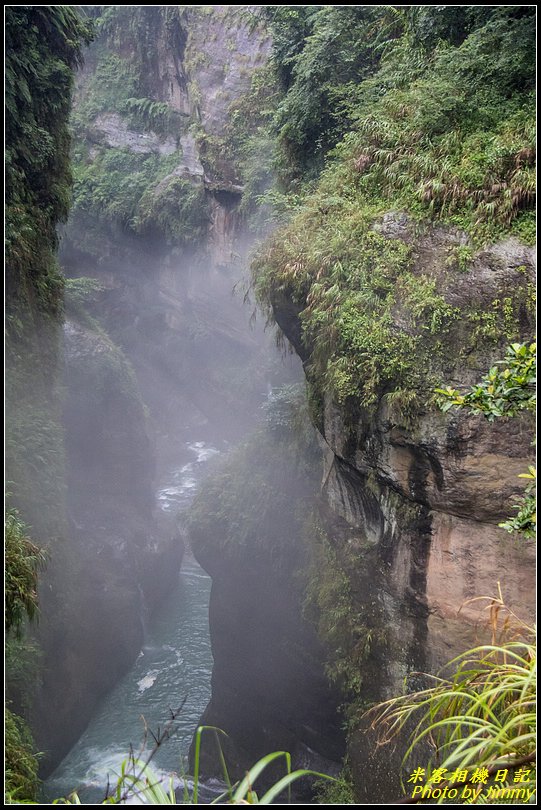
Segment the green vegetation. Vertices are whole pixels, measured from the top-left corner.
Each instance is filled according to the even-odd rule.
[[[307,524],[306,531],[309,536],[313,554],[305,596],[305,613],[315,623],[319,637],[324,641],[329,653],[326,669],[330,680],[338,685],[344,697],[344,707],[351,716],[356,713],[363,680],[363,670],[371,644],[371,636],[364,624],[354,602],[349,570],[328,537],[320,521],[313,517]]]
[[[514,342],[524,357],[508,355],[508,374],[493,369],[485,382],[464,396],[450,388],[448,401],[461,396],[486,414],[515,413],[511,399],[502,406],[499,395],[511,387],[518,402],[530,401],[532,375],[518,366],[532,357],[518,342],[531,338],[533,299],[524,268],[492,291],[466,295],[466,277],[475,274],[484,245],[510,235],[531,244],[534,237],[534,218],[533,17],[529,8],[401,7],[270,8],[274,38],[274,63],[282,95],[272,123],[278,140],[278,167],[282,189],[292,202],[292,220],[260,249],[253,264],[253,283],[258,300],[271,320],[289,319],[298,312],[303,350],[309,357],[307,372],[313,401],[321,404],[326,393],[346,411],[368,423],[382,401],[390,407],[392,418],[405,426],[431,401],[434,388],[445,374],[468,378],[480,363],[486,368],[505,343]],[[342,628],[340,643],[333,643],[347,675],[355,655],[351,617],[346,600],[352,578],[324,559],[314,595],[323,601],[332,633]],[[464,691],[490,689],[506,652],[476,651],[457,677]],[[499,735],[516,732],[524,707],[503,689],[498,707],[514,706],[499,718]],[[504,528],[531,531],[532,509],[527,504]],[[454,715],[440,692],[434,695],[432,723]],[[426,248],[438,240],[447,242],[426,261]],[[529,677],[529,650],[523,646],[525,683]],[[468,682],[468,669],[477,671]]]
[[[468,272],[474,257],[474,251],[470,245],[459,245],[449,251],[449,255],[446,264],[450,266],[456,265],[459,270],[463,272]]]
[[[91,26],[70,6],[47,7],[23,6],[6,9],[6,228],[7,396],[6,466],[14,503],[44,542],[59,534],[62,514],[63,446],[56,389],[58,340],[63,284],[56,260],[56,225],[67,217],[71,192],[68,119],[74,70],[81,60],[82,47],[91,37]]]
[[[39,784],[38,775],[38,763],[33,740],[27,725],[23,720],[8,709],[5,709],[5,804],[33,803],[36,798]]]
[[[438,406],[445,412],[453,407],[466,408],[475,413],[481,413],[491,422],[502,416],[512,417],[524,410],[534,412],[536,407],[536,343],[528,344],[514,344],[508,347],[505,358],[492,367],[482,381],[463,394],[451,387],[436,390]]]
[[[95,67],[81,84],[72,118],[72,125],[77,138],[74,154],[74,215],[83,222],[90,217],[102,230],[119,231],[165,240],[167,244],[180,246],[196,244],[206,232],[210,218],[209,201],[202,184],[195,184],[175,173],[183,158],[178,139],[190,121],[159,98],[152,79],[158,74],[156,42],[160,41],[182,74],[182,56],[186,42],[183,7],[137,7],[127,10],[119,5],[92,9],[98,34],[89,58],[95,61]],[[96,137],[89,137],[96,129],[96,119],[107,112],[120,116],[128,130],[155,133],[160,139],[176,137],[177,151],[164,157],[154,146],[145,151],[104,145],[98,128]],[[99,241],[99,235],[95,232],[93,241]]]
[[[290,802],[291,800],[290,788],[292,784],[303,776],[312,776],[330,779],[328,776],[304,769],[291,771],[291,757],[289,753],[280,751],[269,754],[258,761],[248,772],[238,785],[232,786],[219,742],[218,733],[225,734],[219,729],[204,726],[198,728],[195,735],[194,790],[192,797],[193,803],[197,804],[198,792],[199,763],[202,732],[206,730],[214,731],[216,738],[216,742],[220,751],[220,758],[223,770],[223,776],[228,788],[224,794],[212,803],[222,803],[223,799],[227,799],[226,803],[270,804],[286,790]],[[255,781],[272,762],[281,758],[285,759],[286,775],[279,780],[259,799],[253,788]]]
[[[272,71],[265,66],[253,72],[249,91],[241,96],[233,94],[224,131],[220,134],[207,132],[201,118],[201,91],[198,85],[198,76],[211,57],[203,51],[187,20],[185,7],[137,7],[130,9],[97,6],[89,11],[95,19],[97,38],[88,55],[93,67],[80,84],[72,117],[72,125],[78,141],[74,158],[76,174],[75,209],[96,214],[102,226],[108,223],[138,234],[157,233],[173,245],[195,244],[208,229],[210,193],[173,174],[168,184],[160,182],[183,162],[178,140],[184,132],[195,138],[199,157],[210,182],[245,186],[239,211],[252,229],[263,228],[271,217],[269,207],[259,204],[270,188],[274,172],[275,140],[268,128],[278,101],[277,85]],[[176,138],[178,150],[170,157],[157,159],[156,155],[132,154],[131,166],[121,167],[120,149],[104,147],[100,119],[114,113],[128,129]],[[188,93],[192,114],[176,111],[161,78],[158,54],[166,53],[176,70],[175,84]],[[264,26],[261,16],[241,8],[214,13],[222,19],[224,27],[241,25]],[[209,14],[205,8],[193,7],[189,11],[191,24],[197,29],[197,17],[204,18]],[[134,175],[133,181],[128,181],[127,173]],[[124,177],[116,176],[117,166]]]
[[[103,112],[116,112],[124,106],[129,98],[133,98],[137,93],[137,76],[130,63],[114,52],[110,53],[102,53],[98,50],[97,64],[71,114],[71,123],[76,136],[84,138],[95,117]],[[95,43],[94,49],[99,49],[99,44]]]
[[[173,173],[178,163],[178,153],[165,158],[158,155],[134,153],[127,149],[109,148],[104,150],[90,162],[79,162],[75,169],[74,196],[74,214],[88,213],[92,215],[102,224],[112,226],[116,225],[134,233],[148,235],[159,235],[174,244],[192,244],[200,240],[208,224],[208,204],[203,186],[193,184]]]
[[[346,763],[339,777],[335,779],[322,781],[317,784],[315,796],[317,804],[329,805],[330,804],[336,804],[340,805],[347,804],[356,804],[354,789],[351,772]]]
[[[280,167],[283,179],[294,185],[312,178],[323,168],[326,154],[351,127],[352,117],[348,102],[355,91],[356,86],[375,72],[380,60],[379,51],[384,40],[400,29],[396,12],[392,9],[387,13],[383,7],[283,6],[270,6],[264,12],[269,21],[273,40],[273,61],[282,96],[273,117],[273,127],[282,152]]]
[[[83,46],[91,40],[91,26],[74,8],[66,6],[12,6],[6,9],[5,25],[6,43],[6,317],[7,329],[6,356],[6,469],[11,493],[5,526],[6,603],[5,624],[8,632],[6,662],[7,701],[11,708],[6,710],[6,793],[11,804],[35,798],[38,783],[35,747],[26,722],[16,714],[28,710],[38,653],[35,643],[20,640],[27,620],[37,615],[37,578],[46,556],[30,538],[27,523],[32,524],[32,533],[46,548],[64,534],[64,456],[57,395],[57,361],[63,282],[56,259],[57,238],[56,225],[67,217],[71,193],[69,114],[74,69],[80,64]]]
[[[135,216],[135,226],[137,231],[144,234],[156,230],[161,231],[170,244],[195,244],[200,243],[207,230],[210,218],[207,196],[202,185],[196,185],[179,177],[169,177],[157,188],[147,189],[142,197]]]
[[[139,428],[143,428],[144,422],[145,407],[142,400],[138,382],[132,365],[122,350],[116,345],[102,328],[97,320],[91,317],[78,302],[70,302],[68,312],[76,318],[94,347],[99,346],[99,351],[82,353],[78,360],[77,367],[72,369],[72,378],[79,381],[80,385],[72,384],[72,397],[81,397],[79,408],[83,408],[85,402],[93,401],[97,410],[103,408],[103,402],[114,395],[122,399],[125,416],[129,414],[132,421],[141,423]]]
[[[492,353],[503,341],[525,340],[530,299],[525,267],[520,285],[514,276],[487,301],[458,300],[452,290],[468,277],[482,245],[511,234],[530,244],[534,234],[534,13],[531,7],[272,6],[262,10],[273,30],[273,78],[266,68],[253,75],[250,93],[232,103],[230,125],[223,138],[198,133],[203,164],[214,179],[242,181],[246,189],[240,211],[258,228],[268,224],[264,202],[278,204],[280,214],[295,219],[261,249],[253,265],[256,297],[270,315],[286,301],[298,309],[314,403],[328,391],[339,404],[373,413],[382,400],[404,424],[427,400],[442,368],[479,363],[479,352]],[[63,444],[54,389],[56,340],[64,284],[56,262],[56,224],[67,217],[71,190],[67,122],[73,72],[92,33],[71,7],[11,7],[6,11],[7,272],[11,426],[6,441],[15,501],[25,517],[39,511],[45,540],[62,535]],[[476,648],[451,662],[456,671],[433,688],[386,703],[382,715],[395,732],[417,717],[412,746],[430,737],[436,743],[435,760],[446,769],[527,761],[533,756],[534,648],[529,628],[521,638]],[[318,474],[307,432],[299,438],[298,391],[285,389],[274,394],[265,408],[266,428],[211,476],[193,505],[190,528],[197,543],[219,542],[241,556],[254,541],[272,550],[302,528],[310,476]],[[75,175],[75,211],[114,228],[183,246],[196,244],[208,229],[209,205],[203,185],[194,185],[175,172],[180,157],[78,145]],[[186,48],[185,7],[91,7],[101,37],[93,52],[96,66],[82,92],[72,126],[82,138],[100,113],[119,113],[132,129],[169,136],[181,133],[184,119],[156,96],[155,43],[162,35],[175,60]],[[374,619],[354,612],[349,562],[332,547],[320,526],[312,525],[316,572],[308,589],[307,606],[333,653],[327,672],[343,688],[353,714],[360,710],[361,674],[372,652]],[[466,407],[491,419],[533,409],[534,349],[514,342],[505,361],[493,367],[481,383],[464,394],[451,387],[438,390],[443,409]],[[44,554],[33,544],[17,510],[6,514],[6,628],[15,635],[37,609],[36,580]],[[7,711],[6,756],[8,804],[35,798],[38,776],[33,743],[22,720]],[[290,756],[279,751],[263,759],[221,798],[230,803],[269,803],[303,771],[292,774]],[[143,762],[128,760],[109,804],[137,794],[151,803],[176,804],[174,791],[165,792]],[[429,232],[428,222],[447,226],[450,246],[436,271],[419,265],[418,244]],[[96,358],[96,380],[115,375],[128,398],[137,396],[132,371],[119,352]],[[504,528],[532,536],[535,519],[532,489],[535,471],[529,468],[526,498]],[[288,775],[259,799],[252,783],[272,760],[284,757]],[[97,289],[89,279],[68,283],[67,310],[78,313]],[[354,801],[348,777],[322,794],[327,801]],[[197,735],[194,796],[183,803],[197,803],[200,728]],[[52,322],[29,338],[39,312]],[[286,454],[298,462],[286,478],[283,465]],[[270,189],[273,168],[278,167],[281,187]],[[303,508],[291,510],[291,492],[295,492]],[[390,234],[382,217],[395,211]],[[192,100],[197,107],[197,86],[191,82]]]
[[[59,274],[55,256],[57,241],[55,229],[58,222],[66,219],[70,200],[71,176],[69,162],[69,148],[70,138],[67,125],[73,80],[73,69],[81,62],[81,48],[91,37],[89,24],[71,7],[10,6],[6,11],[6,277],[9,334],[14,334],[20,305],[37,307],[46,314],[57,313],[62,293],[62,280]]]
[[[346,403],[350,397],[365,408],[373,408],[383,395],[393,401],[396,409],[406,418],[419,398],[427,400],[439,374],[438,366],[450,365],[465,346],[464,365],[472,348],[498,346],[508,330],[514,339],[520,337],[520,316],[527,292],[519,287],[513,297],[505,296],[509,308],[502,307],[499,299],[490,310],[490,330],[485,319],[479,320],[480,305],[466,300],[459,306],[454,303],[452,292],[458,270],[446,267],[438,278],[414,265],[414,248],[401,239],[387,238],[370,228],[370,213],[343,189],[338,196],[330,196],[329,187],[323,184],[319,192],[310,199],[288,228],[279,232],[260,250],[253,263],[253,276],[257,298],[270,316],[284,301],[293,302],[300,312],[304,346],[310,353],[309,380],[318,391],[330,391],[338,403]]]
[[[473,765],[487,775],[484,783],[495,788],[512,787],[517,780],[523,788],[536,787],[536,632],[507,608],[500,590],[497,597],[487,598],[492,642],[466,651],[448,663],[438,677],[428,676],[436,685],[391,699],[369,710],[374,716],[373,725],[382,728],[387,741],[403,730],[408,729],[410,742],[403,761],[428,743],[431,750],[431,762],[425,786],[443,786],[452,775]],[[437,390],[440,407],[444,410],[455,407],[482,413],[491,421],[497,418],[516,416],[523,410],[534,410],[535,404],[536,344],[524,345],[514,344],[508,348],[505,359],[492,369],[481,383],[463,395],[451,387]],[[519,507],[519,515],[501,525],[509,531],[532,537],[535,529],[535,496],[529,487]],[[535,469],[530,466],[529,473],[521,476],[535,481]],[[493,778],[497,773],[503,775],[496,784]],[[519,768],[523,777],[513,780]]]
[[[451,366],[458,355],[466,368],[476,352],[527,337],[522,329],[524,309],[532,311],[526,282],[499,287],[492,302],[457,297],[456,290],[482,244],[512,233],[529,242],[533,236],[534,166],[532,18],[528,8],[500,7],[480,10],[469,7],[396,8],[390,7],[309,7],[296,9],[273,7],[274,61],[284,96],[275,115],[284,185],[291,193],[298,211],[288,226],[275,234],[259,252],[253,265],[256,296],[270,316],[285,300],[299,310],[305,350],[310,354],[309,382],[320,392],[328,390],[337,401],[373,408],[383,396],[390,397],[406,419],[437,383],[433,370]],[[449,229],[446,255],[434,270],[419,261],[424,239],[430,240],[432,223],[439,222],[467,232],[468,242]],[[296,181],[319,175],[318,187]],[[323,117],[317,116],[324,95]],[[299,207],[298,190],[306,196]],[[391,222],[383,216],[394,211]]]
[[[312,348],[312,368],[325,389],[332,390],[339,402],[358,392],[367,405],[375,401],[382,379],[394,378],[397,387],[404,387],[408,375],[415,375],[415,337],[396,333],[392,325],[390,296],[394,296],[398,274],[407,270],[410,253],[408,248],[397,240],[389,241],[374,233],[365,234],[362,220],[354,227],[355,212],[352,217],[335,224],[333,241],[329,243],[327,231],[315,230],[314,218],[304,217],[306,239],[299,237],[303,227],[297,219],[299,230],[293,237],[295,249],[290,251],[293,243],[282,234],[275,237],[265,253],[261,253],[254,265],[257,276],[256,292],[260,301],[272,300],[272,296],[284,294],[302,308],[302,320],[305,344]]]
[[[6,464],[11,494],[8,501],[18,506],[8,508],[5,520],[5,570],[6,682],[5,747],[6,797],[11,796],[14,804],[35,797],[38,785],[37,773],[38,769],[36,750],[29,727],[21,715],[27,718],[35,686],[39,677],[40,647],[22,636],[33,632],[27,621],[38,617],[37,580],[49,557],[31,538],[39,538],[40,543],[49,549],[64,530],[63,471],[63,439],[54,403],[50,399],[50,391],[43,385],[42,376],[47,366],[34,368],[36,355],[25,369],[23,359],[15,362],[10,351],[7,372],[8,389],[7,396]],[[32,537],[25,521],[32,522]]]
[[[157,53],[156,43],[162,34],[165,38],[165,45],[173,59],[177,55],[182,55],[186,34],[183,21],[185,9],[181,6],[153,6],[147,7],[95,6],[88,9],[94,20],[97,36],[90,52],[90,58],[95,61],[95,68],[82,87],[72,118],[74,129],[79,137],[86,137],[96,116],[102,113],[123,113],[131,115],[130,123],[135,129],[144,130],[151,129],[162,135],[171,134],[179,121],[179,115],[153,95],[152,77],[155,73]]]
[[[161,139],[173,136],[178,140],[188,121],[166,102],[158,99],[152,81],[158,70],[155,60],[156,43],[159,39],[175,60],[183,53],[187,35],[181,6],[142,6],[127,10],[120,6],[98,6],[94,8],[95,24],[99,35],[92,49],[91,57],[96,66],[82,84],[72,117],[72,125],[77,137],[74,159],[74,215],[90,215],[102,228],[119,228],[133,234],[156,237],[174,245],[195,245],[206,232],[210,218],[209,199],[202,184],[192,183],[177,172],[183,153],[178,149],[172,154],[162,155],[154,148],[145,151],[103,145],[99,131],[97,136],[98,146],[89,135],[95,131],[96,118],[103,113],[116,113],[128,129],[156,133]]]
[[[375,725],[383,728],[383,732],[388,739],[414,723],[405,760],[426,742],[431,747],[431,763],[424,785],[443,787],[452,774],[468,768],[486,769],[486,784],[498,788],[515,786],[513,778],[519,768],[528,772],[520,782],[520,788],[535,787],[536,715],[536,648],[534,631],[512,617],[507,622],[507,636],[514,636],[500,641],[495,636],[491,643],[467,651],[451,661],[446,668],[454,671],[450,676],[429,677],[436,685],[385,702],[375,709]],[[505,607],[500,597],[490,601],[494,631],[498,629],[498,615]],[[504,776],[496,784],[491,778],[498,772]]]
[[[45,560],[44,552],[35,545],[29,537],[27,528],[21,520],[17,510],[9,509],[6,514],[5,523],[5,563],[6,567],[5,590],[5,626],[6,632],[12,630],[20,637],[25,617],[32,619],[36,616],[37,608],[37,588],[38,572],[43,565]]]
[[[536,536],[536,468],[530,465],[527,473],[520,474],[519,477],[528,481],[524,494],[513,507],[518,513],[510,518],[499,525],[510,533],[518,533],[528,538],[532,538]]]
[[[131,128],[136,129],[142,129],[148,131],[153,131],[163,135],[177,135],[180,129],[180,114],[164,102],[157,101],[147,98],[128,98],[120,108],[120,110],[129,114],[128,122]]]
[[[45,554],[29,538],[27,528],[21,520],[16,509],[7,509],[5,521],[5,626],[6,634],[14,635],[17,641],[21,638],[25,621],[35,618],[38,609],[37,588],[38,573],[45,563]],[[5,795],[15,803],[17,799],[36,799],[39,782],[38,777],[38,762],[34,744],[30,730],[24,720],[5,707]],[[10,669],[10,655],[6,654],[6,669]]]
[[[534,237],[533,223],[535,135],[531,92],[534,87],[534,17],[530,7],[325,7],[283,8],[269,9],[274,39],[274,59],[284,94],[273,121],[282,151],[281,166],[285,181],[295,185],[322,170],[328,150],[346,136],[335,154],[347,167],[350,181],[361,199],[387,202],[387,208],[405,208],[418,216],[443,219],[473,232],[481,240],[510,228],[522,236]]]
[[[252,75],[250,89],[238,98],[234,99],[229,108],[225,137],[227,153],[235,166],[243,186],[243,192],[239,210],[249,228],[256,233],[261,233],[277,216],[277,207],[271,193],[274,179],[276,155],[276,140],[270,131],[270,125],[279,97],[276,79],[271,68],[267,65],[254,71]]]
[[[74,310],[78,312],[84,311],[84,305],[93,300],[103,289],[103,285],[96,279],[89,277],[80,277],[72,279],[66,279],[65,284],[65,306],[67,311]]]
[[[107,7],[102,16],[98,16],[95,21],[98,38],[92,49],[96,59],[95,69],[86,81],[71,117],[72,126],[78,137],[85,139],[96,117],[102,113],[114,113],[126,115],[130,128],[139,131],[153,131],[163,136],[179,134],[181,126],[181,115],[165,103],[148,97],[139,97],[145,88],[151,93],[148,83],[149,76],[147,59],[156,41],[147,42],[147,49],[138,49],[142,38],[150,35],[146,21],[152,19],[159,21],[161,13],[168,11],[162,7],[133,9],[130,15],[123,14],[122,7]],[[135,27],[137,31],[131,49],[122,48],[122,57],[116,52]]]
[[[463,394],[451,387],[436,389],[436,401],[444,412],[453,407],[465,408],[474,413],[481,413],[490,421],[503,417],[509,418],[517,415],[524,410],[534,412],[536,407],[536,343],[528,344],[512,344],[507,350],[505,358],[492,367],[481,382]],[[535,493],[536,469],[530,465],[528,472],[518,476],[529,481],[524,495],[514,507],[519,513],[500,525],[511,533],[518,533],[529,538],[536,536],[536,498]]]

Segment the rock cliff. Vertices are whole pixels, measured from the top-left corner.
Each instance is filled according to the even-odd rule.
[[[374,643],[359,665],[364,684],[356,698],[363,705],[400,693],[404,676],[410,671],[433,671],[485,635],[481,607],[472,598],[497,595],[500,584],[507,605],[524,619],[532,619],[534,583],[534,548],[526,540],[514,540],[496,524],[512,513],[513,499],[524,490],[518,477],[532,457],[533,419],[525,417],[494,422],[462,412],[441,414],[427,399],[404,419],[383,395],[372,408],[365,409],[349,402],[340,404],[327,393],[317,418],[325,455],[323,488],[332,512],[349,526],[347,532],[331,517],[326,528],[354,590],[354,611],[368,618],[365,629]],[[413,246],[415,258],[414,272],[431,275],[446,301],[466,312],[473,302],[479,313],[490,313],[507,295],[517,306],[516,336],[527,341],[533,333],[532,313],[525,300],[533,278],[533,251],[512,239],[478,251],[468,273],[454,273],[445,258],[463,235],[440,226],[419,237],[405,215],[388,214],[375,226],[380,233]],[[434,360],[432,369],[443,384],[472,385],[504,354],[505,336],[501,336],[499,347],[482,340],[473,346],[467,329],[449,334],[444,359]],[[375,795],[391,798],[400,790],[397,780],[387,780],[388,761],[374,755],[374,738],[358,715],[350,734],[348,751],[358,799],[367,801]],[[303,341],[299,308],[279,292],[273,302],[275,319],[300,354],[312,379],[310,347]],[[400,327],[400,309],[392,314]],[[399,772],[399,757],[392,770]]]
[[[144,642],[144,618],[175,583],[183,552],[183,543],[174,524],[156,515],[153,493],[153,450],[147,434],[147,420],[134,373],[125,355],[88,315],[71,313],[64,322],[63,426],[66,454],[67,542],[56,544],[39,592],[44,616],[37,633],[43,650],[43,670],[32,713],[37,743],[46,754],[41,767],[47,772],[66,754],[88,723],[97,703],[128,669]]]
[[[308,616],[305,591],[311,574],[317,578],[312,543],[310,515],[318,508],[318,476],[321,458],[313,439],[299,441],[287,419],[287,410],[281,410],[281,421],[259,430],[208,478],[190,511],[188,527],[192,547],[200,563],[213,576],[209,615],[213,657],[212,696],[201,722],[219,727],[229,735],[222,742],[231,775],[238,779],[260,758],[275,750],[290,751],[294,768],[312,768],[336,774],[345,748],[338,709],[339,691],[330,684],[324,670],[325,651],[314,624]],[[222,767],[212,740],[202,740],[202,772],[219,776]],[[263,781],[283,776],[283,767],[266,772]]]
[[[55,547],[41,586],[42,621],[38,633],[43,652],[43,672],[31,714],[39,748],[47,753],[41,767],[45,774],[55,766],[85,728],[98,702],[132,663],[143,643],[143,619],[175,583],[184,547],[174,520],[157,511],[154,500],[155,477],[177,461],[187,423],[211,433],[215,423],[222,425],[220,437],[242,433],[275,374],[262,330],[250,331],[240,295],[232,296],[245,247],[239,239],[237,207],[242,191],[234,158],[221,155],[230,104],[250,87],[252,71],[265,60],[269,45],[264,35],[253,36],[239,12],[229,7],[202,8],[142,7],[126,15],[116,6],[103,15],[95,43],[90,47],[78,79],[73,115],[75,158],[75,207],[62,235],[60,258],[65,274],[75,278],[75,299],[67,291],[63,341],[58,343],[60,363],[64,368],[61,403],[66,470],[59,484],[67,503],[66,539]],[[149,121],[134,113],[134,100],[145,111],[152,103],[159,114]],[[96,182],[109,196],[95,207]],[[144,198],[138,213],[145,226],[136,227],[134,206]]]
[[[178,433],[192,417],[204,424],[221,419],[234,430],[241,389],[246,400],[241,406],[247,419],[273,375],[267,356],[268,340],[247,325],[249,314],[242,306],[242,290],[233,295],[235,286],[241,287],[247,247],[238,210],[242,189],[237,156],[228,141],[232,104],[249,91],[254,72],[264,64],[270,49],[266,32],[252,26],[251,7],[142,7],[128,14],[112,9],[104,14],[97,40],[90,49],[78,82],[74,118],[78,145],[77,168],[82,182],[76,189],[74,211],[64,235],[61,256],[68,275],[98,278],[103,289],[93,312],[133,363],[161,450],[172,443],[160,439]],[[117,182],[108,185],[109,174],[126,159],[142,179],[141,185],[119,187],[126,175],[123,168]],[[135,94],[164,116],[137,117],[130,105]],[[96,208],[84,189],[97,182],[105,193],[105,204]],[[127,206],[130,215],[119,219],[118,210]]]

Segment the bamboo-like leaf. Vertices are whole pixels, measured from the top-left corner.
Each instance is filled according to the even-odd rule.
[[[251,789],[256,780],[271,762],[283,757],[286,762],[286,768],[289,775],[291,771],[291,755],[287,752],[279,751],[267,755],[258,761],[249,771],[240,783],[233,795],[233,803],[243,799],[247,791]]]
[[[259,804],[271,804],[275,798],[279,796],[281,792],[290,787],[297,780],[304,776],[310,776],[333,781],[333,777],[310,770],[300,769],[288,774],[281,779],[264,794],[259,801]]]

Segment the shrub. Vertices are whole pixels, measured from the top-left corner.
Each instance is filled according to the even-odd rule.
[[[12,630],[20,636],[25,618],[33,619],[37,612],[37,591],[38,571],[43,567],[46,557],[45,553],[30,540],[27,533],[27,528],[21,520],[18,513],[15,509],[8,509],[5,520],[5,623],[6,631]]]

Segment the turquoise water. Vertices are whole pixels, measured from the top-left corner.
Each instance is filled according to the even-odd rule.
[[[208,622],[208,608],[211,580],[187,550],[179,577],[179,585],[164,602],[147,627],[145,644],[132,669],[105,698],[82,736],[44,785],[44,801],[48,803],[77,789],[82,802],[86,804],[99,803],[104,797],[108,782],[114,784],[122,762],[128,756],[131,745],[137,755],[141,750],[145,725],[155,733],[164,728],[172,710],[184,704],[168,739],[158,750],[152,760],[152,771],[162,777],[186,771],[186,759],[193,734],[209,699],[212,662]],[[220,452],[216,448],[201,441],[186,444],[184,463],[170,472],[157,493],[158,505],[165,511],[181,512],[189,504],[204,473],[207,461]],[[153,747],[151,738],[146,751]]]

